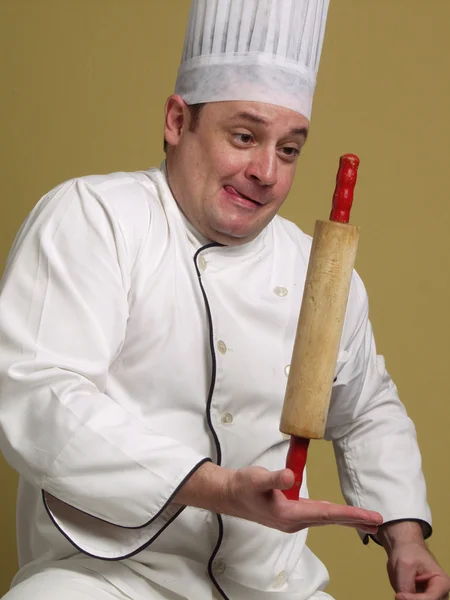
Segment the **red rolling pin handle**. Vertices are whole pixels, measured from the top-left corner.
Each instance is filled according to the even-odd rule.
[[[291,500],[299,500],[300,489],[303,481],[303,472],[306,464],[308,448],[310,440],[302,437],[291,436],[289,449],[286,460],[286,468],[292,470],[295,476],[295,481],[292,488],[283,491],[286,497]]]
[[[358,156],[351,154],[346,154],[341,157],[336,182],[336,186],[333,198],[332,209],[329,220],[346,224],[350,219],[350,213],[353,201],[354,188],[356,183],[358,167],[360,162]],[[306,463],[308,448],[310,440],[302,437],[291,436],[290,445],[286,461],[286,468],[292,470],[295,476],[295,482],[292,488],[283,491],[287,499],[298,500],[303,479],[303,474]]]
[[[345,154],[340,159],[340,163],[336,181],[336,187],[333,197],[332,210],[330,216],[330,221],[340,222],[345,224],[350,222],[350,212],[352,207],[354,190],[356,182],[358,169],[360,161],[356,155],[350,154]]]

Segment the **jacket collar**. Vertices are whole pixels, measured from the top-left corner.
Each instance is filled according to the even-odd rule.
[[[175,218],[184,230],[189,243],[194,251],[204,246],[212,244],[212,240],[207,238],[195,228],[182,211],[173,195],[168,183],[166,161],[163,161],[160,168],[161,178],[161,190],[166,210]],[[219,244],[209,249],[214,251],[215,256],[231,260],[247,258],[263,251],[266,245],[266,239],[268,231],[272,226],[271,222],[254,240],[245,244],[237,246],[227,246]]]

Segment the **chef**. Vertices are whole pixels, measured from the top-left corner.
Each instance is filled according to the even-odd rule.
[[[399,600],[441,600],[448,591],[448,580],[423,542],[432,529],[415,429],[375,348],[362,281],[354,273],[326,433],[334,445],[341,483],[348,507],[309,500],[305,482],[299,502],[287,500],[281,491],[293,485],[293,473],[283,468],[288,442],[278,428],[310,247],[310,238],[277,214],[291,187],[299,155],[306,141],[328,5],[327,0],[193,0],[175,93],[167,100],[165,115],[166,160],[161,169],[77,178],[55,188],[38,203],[17,235],[4,276],[0,298],[0,450],[20,475],[18,510],[19,571],[6,600],[158,599],[303,600],[327,599],[328,570],[306,545],[307,527],[335,523],[356,528],[366,543],[370,535],[387,549],[390,578]]]

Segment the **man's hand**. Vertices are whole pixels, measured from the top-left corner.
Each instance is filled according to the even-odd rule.
[[[377,537],[385,548],[388,556],[387,567],[391,584],[396,593],[395,600],[448,600],[450,589],[450,579],[440,567],[424,542],[420,525],[413,522],[390,523],[381,528]]]
[[[292,487],[294,480],[294,473],[287,469],[273,472],[261,467],[248,467],[236,470],[226,469],[210,463],[204,463],[189,479],[174,499],[176,503],[204,508],[214,512],[228,515],[259,523],[268,527],[291,533],[310,527],[334,524],[353,527],[367,533],[376,533],[382,519],[381,514],[359,508],[306,499],[288,500],[281,491]]]

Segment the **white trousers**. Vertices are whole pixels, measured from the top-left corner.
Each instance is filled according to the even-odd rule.
[[[11,590],[4,596],[2,600],[183,600],[181,597],[169,591],[154,584],[149,585],[145,598],[138,598],[134,593],[132,597],[119,589],[99,574],[81,567],[72,567],[66,566],[62,568],[56,567],[45,567],[13,586]]]
[[[100,574],[82,566],[71,564],[67,561],[59,567],[53,565],[36,567],[35,571],[31,573],[14,585],[10,591],[4,596],[2,600],[186,600],[185,598],[147,580],[141,594],[137,594],[135,590],[128,589],[121,585],[120,589]],[[209,595],[207,600],[223,600],[221,596],[212,585]],[[331,596],[322,592],[318,592],[309,600],[332,600]],[[197,600],[206,600],[201,597]]]

